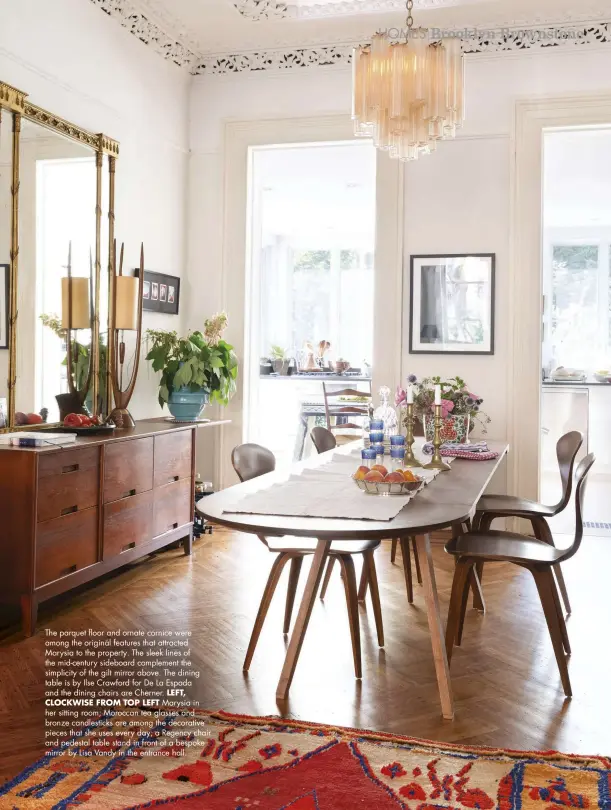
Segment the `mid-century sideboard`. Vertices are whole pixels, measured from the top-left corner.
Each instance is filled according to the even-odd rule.
[[[183,540],[185,553],[191,554],[194,509],[195,425],[178,425],[159,419],[136,422],[136,428],[78,438],[74,444],[44,448],[0,447],[0,603],[20,606],[24,634],[34,633],[40,603],[179,540]]]

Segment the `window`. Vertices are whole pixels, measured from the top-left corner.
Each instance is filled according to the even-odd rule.
[[[555,364],[592,371],[608,366],[611,343],[611,320],[609,316],[611,297],[611,263],[610,242],[602,241],[598,244],[553,244],[551,251],[551,277],[549,311],[549,332],[548,347]]]

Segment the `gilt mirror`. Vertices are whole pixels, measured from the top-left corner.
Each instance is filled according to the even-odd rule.
[[[105,136],[88,132],[29,103],[26,94],[0,81],[0,429],[59,423],[67,413],[82,412],[105,417],[110,410],[107,359],[111,243],[114,235],[114,191],[118,144]]]

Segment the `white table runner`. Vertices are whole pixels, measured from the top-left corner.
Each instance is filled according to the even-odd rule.
[[[347,455],[335,454],[326,464],[313,468],[306,468],[299,473],[291,475],[288,480],[246,496],[223,511],[227,513],[238,513],[385,521],[391,521],[421,490],[403,495],[391,496],[378,496],[367,494],[356,486],[351,477],[360,463],[360,450]],[[417,470],[425,485],[435,478],[439,471]]]

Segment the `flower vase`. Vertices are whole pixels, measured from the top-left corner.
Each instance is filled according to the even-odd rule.
[[[470,428],[470,414],[451,414],[442,419],[441,434],[441,438],[442,442],[468,443]],[[433,442],[435,432],[434,415],[426,413],[423,417],[425,437],[427,442]]]

